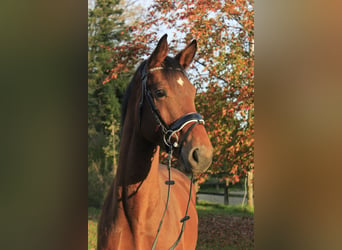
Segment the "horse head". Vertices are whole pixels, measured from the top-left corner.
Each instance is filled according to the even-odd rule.
[[[168,150],[174,150],[175,154],[180,159],[180,170],[186,173],[191,173],[198,174],[207,170],[212,162],[213,149],[204,126],[204,121],[200,114],[197,113],[195,106],[195,100],[196,90],[187,77],[185,71],[193,60],[197,47],[197,42],[194,40],[174,57],[167,56],[168,50],[167,35],[163,35],[150,57],[145,61],[141,67],[141,92],[138,115],[140,130],[145,139]]]

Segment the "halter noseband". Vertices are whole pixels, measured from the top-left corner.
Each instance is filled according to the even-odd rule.
[[[147,87],[148,74],[155,71],[166,69],[163,67],[158,67],[152,68],[147,71],[147,63],[145,62],[142,72],[142,92],[141,99],[139,105],[139,122],[141,127],[141,118],[143,103],[146,96],[146,98],[148,103],[152,111],[152,113],[156,121],[162,130],[163,138],[163,142],[168,152],[173,148],[181,148],[183,143],[186,139],[185,137],[179,145],[178,141],[178,137],[176,133],[180,131],[188,124],[194,122],[195,124],[189,128],[185,135],[187,136],[190,132],[189,130],[193,129],[196,124],[204,124],[205,123],[202,117],[199,113],[192,112],[184,115],[169,125],[164,121],[158,109],[155,104],[150,91]],[[179,71],[185,74],[184,70],[180,68],[169,68],[172,70]],[[171,140],[174,135],[176,137],[176,141],[172,144]]]

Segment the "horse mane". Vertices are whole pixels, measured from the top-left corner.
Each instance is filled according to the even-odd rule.
[[[108,193],[105,199],[99,221],[98,226],[98,234],[99,236],[97,244],[97,249],[103,249],[107,244],[107,235],[111,232],[112,227],[116,220],[118,207],[119,188],[119,184],[121,178],[123,178],[123,175],[118,176],[120,171],[119,168],[113,180]],[[131,80],[126,89],[125,94],[122,100],[121,109],[120,135],[121,139],[122,137],[123,129],[127,111],[128,103],[130,97],[134,86],[137,81],[138,83],[138,76],[142,69],[144,65],[145,61],[140,64],[140,65],[135,72]],[[126,196],[121,193],[122,201],[127,204],[127,194]],[[125,214],[127,213],[125,210]]]
[[[133,229],[130,217],[128,211],[128,200],[129,198],[127,192],[128,185],[126,183],[125,176],[125,172],[120,169],[125,167],[119,166],[117,173],[111,185],[107,196],[105,200],[100,218],[98,230],[98,235],[101,235],[102,237],[98,239],[98,249],[102,249],[107,243],[106,241],[107,239],[105,235],[109,234],[117,218],[118,204],[120,202],[117,197],[121,197],[121,201],[123,205],[123,209],[130,228],[133,234]],[[127,88],[124,96],[122,100],[121,111],[121,116],[120,137],[122,138],[123,129],[126,117],[128,104],[132,91],[136,84],[141,83],[140,77],[147,61],[146,59],[139,65],[132,78]],[[170,80],[174,78],[178,71],[175,71],[175,69],[182,69],[184,74],[184,70],[177,60],[171,57],[167,56],[164,60],[161,66],[163,67],[162,71],[165,77]],[[119,195],[119,188],[122,184],[121,193]]]
[[[143,68],[146,62],[146,60],[139,65],[132,78],[126,89],[125,95],[124,96],[122,100],[121,109],[121,113],[120,132],[120,137],[121,137],[123,129],[127,111],[128,102],[131,95],[132,90],[134,86],[138,79],[138,75],[139,73],[141,74]]]

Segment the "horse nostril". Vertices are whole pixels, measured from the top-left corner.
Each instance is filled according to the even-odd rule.
[[[198,153],[198,149],[196,149],[194,150],[192,155],[194,160],[198,163],[199,162]]]

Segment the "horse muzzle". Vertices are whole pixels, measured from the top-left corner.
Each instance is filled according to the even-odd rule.
[[[191,173],[191,172],[195,175],[199,174],[206,171],[210,166],[212,162],[213,154],[213,148],[208,137],[206,132],[203,126],[196,126],[190,135],[188,139],[184,144],[180,153],[181,155],[180,160],[181,158],[181,169],[186,173]]]

